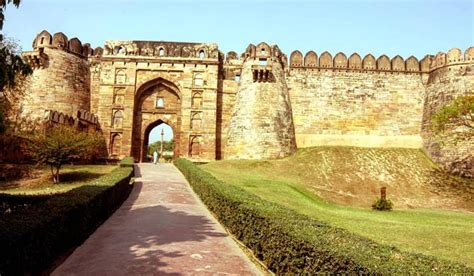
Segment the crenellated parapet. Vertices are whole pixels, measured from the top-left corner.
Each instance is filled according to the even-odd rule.
[[[133,41],[111,40],[106,42],[104,48],[104,56],[115,56],[119,57],[134,56],[161,58],[183,58],[206,59],[219,59],[220,54],[216,43],[193,43],[179,42],[157,41]]]
[[[88,130],[99,131],[100,129],[100,125],[98,119],[96,115],[86,110],[78,110],[76,116],[74,116],[60,112],[56,110],[45,110],[43,119],[44,123],[53,125],[55,124],[66,125],[76,127],[81,130],[85,130],[90,131]]]
[[[420,62],[416,57],[412,56],[405,60],[401,56],[397,55],[391,59],[386,55],[382,55],[376,59],[372,54],[368,54],[362,58],[358,53],[354,53],[347,57],[344,53],[340,52],[333,57],[329,52],[325,51],[318,57],[317,53],[313,51],[307,52],[304,56],[299,50],[291,52],[289,64],[290,68],[295,69],[311,69],[334,70],[374,71],[389,72],[423,73],[429,72],[432,57],[427,55]]]
[[[461,65],[465,64],[474,63],[474,47],[470,47],[463,52],[458,48],[454,48],[450,49],[447,53],[442,52],[438,52],[432,59],[430,63],[429,70],[432,71],[448,66],[457,65]]]
[[[81,57],[88,57],[96,55],[100,56],[103,52],[102,48],[98,47],[94,50],[89,43],[82,44],[82,42],[76,37],[69,39],[64,33],[60,32],[56,33],[52,36],[48,31],[44,30],[35,37],[32,46],[35,51],[39,51],[45,48],[51,48],[64,51],[70,53],[74,54]]]

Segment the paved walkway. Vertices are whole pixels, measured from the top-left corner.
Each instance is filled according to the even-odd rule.
[[[221,225],[219,225],[192,191],[182,174],[172,164],[160,164],[156,165],[145,163],[136,166],[136,183],[131,195],[117,211],[101,226],[54,271],[52,275],[204,275],[227,274],[250,275],[262,274],[227,234]]]

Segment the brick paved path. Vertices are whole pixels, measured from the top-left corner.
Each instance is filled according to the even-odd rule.
[[[193,192],[182,174],[171,164],[145,164],[136,165],[136,183],[131,195],[117,211],[101,226],[54,271],[53,275],[189,275],[211,275],[220,274],[257,275],[262,274],[215,220]]]

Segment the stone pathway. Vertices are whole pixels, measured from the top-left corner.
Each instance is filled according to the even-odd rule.
[[[54,271],[52,275],[197,275],[236,274],[234,275],[261,275],[262,273],[245,255],[223,228],[212,216],[194,193],[181,173],[171,164],[146,164],[136,165],[136,183],[131,195],[117,211],[101,226]]]

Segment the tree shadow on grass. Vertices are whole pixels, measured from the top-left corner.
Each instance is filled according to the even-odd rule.
[[[83,171],[71,171],[73,172],[68,172],[60,173],[60,183],[58,184],[66,184],[80,182],[87,182],[98,178],[108,173],[98,173]]]
[[[188,242],[200,242],[213,237],[224,237],[228,235],[215,230],[213,221],[205,216],[197,215],[190,212],[173,210],[162,205],[146,204],[140,196],[144,184],[137,181],[129,197],[115,213],[80,247],[55,271],[53,275],[71,274],[118,275],[178,275],[193,272],[185,266],[194,267],[189,262],[195,261],[188,255],[201,252],[189,252]],[[181,270],[180,273],[168,272],[166,267],[173,271]],[[169,260],[179,258],[179,265],[176,260],[169,264]],[[213,250],[204,247],[200,250]],[[140,175],[140,171],[136,175]]]

